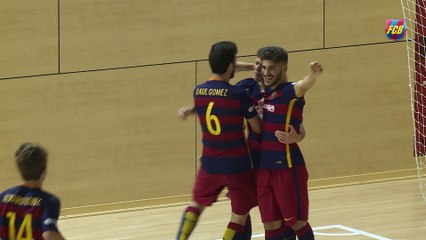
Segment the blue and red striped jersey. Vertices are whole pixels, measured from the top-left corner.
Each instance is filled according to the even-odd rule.
[[[245,89],[248,94],[255,102],[263,98],[263,94],[262,93],[258,82],[253,78],[247,78],[242,80],[241,80],[235,84],[235,87],[241,88]]]
[[[203,153],[201,159],[201,165],[204,170],[210,173],[217,174],[228,174],[239,173],[251,168],[251,164],[246,141],[244,135],[244,118],[249,119],[255,117],[257,114],[251,99],[243,89],[235,87],[224,81],[210,80],[197,86],[194,91],[194,104],[200,123],[203,133],[202,141],[203,143]]]
[[[305,162],[302,154],[297,143],[289,144],[280,143],[277,139],[274,133],[277,130],[289,131],[289,125],[292,125],[298,131],[303,120],[302,115],[305,103],[304,98],[297,98],[295,94],[294,83],[290,82],[278,86],[275,90],[268,92],[264,99],[264,103],[261,140],[261,159],[259,168],[268,169],[276,169],[291,168],[298,165],[303,165]]]
[[[253,78],[247,78],[242,80],[235,84],[236,87],[244,89],[249,95],[252,99],[257,111],[259,116],[262,116],[263,105],[263,101],[264,93],[262,93],[261,89],[258,82]],[[256,133],[248,126],[249,132],[247,140],[251,156],[253,167],[256,168],[259,166],[260,156],[260,134]]]
[[[53,195],[39,189],[33,188],[29,188],[22,186],[17,186],[0,193],[0,239],[4,240],[17,239],[26,239],[43,240],[42,235],[44,231],[58,231],[57,226],[57,222],[60,210],[60,200]]]

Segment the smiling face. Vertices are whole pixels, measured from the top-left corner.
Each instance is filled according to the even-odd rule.
[[[274,63],[273,61],[269,60],[263,60],[262,63],[262,74],[264,81],[265,85],[269,87],[274,88],[280,84],[285,82],[286,80],[286,76],[287,64],[283,63]]]

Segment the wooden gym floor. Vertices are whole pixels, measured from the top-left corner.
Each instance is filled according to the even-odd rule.
[[[391,239],[395,240],[412,239],[422,240],[426,239],[426,205],[421,196],[417,179],[403,179],[383,182],[310,190],[310,222],[316,233],[316,240],[362,240],[373,239],[384,240]],[[132,239],[145,240],[167,240],[174,239],[181,215],[185,205],[181,205],[140,210],[134,209],[129,209],[125,211],[88,216],[67,216],[60,218],[59,227],[67,239],[78,240],[108,240],[128,240]],[[207,209],[202,216],[192,236],[192,240],[213,240],[220,239],[230,216],[230,204],[226,199],[217,203],[212,207]],[[258,209],[254,208],[252,212],[253,228],[253,239],[264,239]]]

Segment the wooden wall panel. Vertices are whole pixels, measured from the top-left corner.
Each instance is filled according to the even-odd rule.
[[[240,48],[240,55],[252,54],[261,46],[265,44],[286,44],[289,49],[298,49],[317,48],[322,46],[322,0],[298,0],[282,1],[276,0],[268,1],[266,10],[256,2],[238,1],[231,3],[225,0],[205,2],[193,0],[174,1],[170,0],[156,2],[128,0],[61,0],[61,53],[62,70],[71,71],[151,64],[199,59],[206,59],[212,43],[222,40],[231,40],[237,42]],[[299,18],[301,11],[304,16]]]
[[[57,1],[47,0],[32,1],[16,0],[2,0],[0,4],[0,78],[4,78],[28,75],[33,75],[51,73],[57,72],[58,66],[58,28],[57,24],[58,22]]]
[[[179,122],[176,116],[177,108],[190,101],[191,95],[186,93],[192,91],[195,81],[193,63],[187,63],[137,69],[95,72],[46,77],[0,81],[0,114],[1,118],[0,131],[0,159],[1,163],[0,190],[19,183],[13,160],[13,153],[20,143],[27,141],[41,142],[50,152],[50,167],[46,187],[63,198],[63,207],[72,207],[92,204],[134,200],[191,193],[195,173],[194,158],[194,147],[195,131],[193,122]]]
[[[304,124],[307,131],[307,137],[301,144],[311,175],[312,179],[338,177],[343,176],[414,168],[412,137],[412,123],[410,109],[405,43],[391,44],[335,49],[307,53],[291,54],[290,59],[291,64],[289,69],[291,79],[301,79],[307,72],[308,63],[313,60],[318,60],[323,63],[325,70],[324,74],[306,96],[306,102]]]
[[[360,0],[347,1],[337,0],[325,0],[325,46],[328,47],[370,43],[391,41],[386,38],[385,33],[384,33],[387,19],[398,19],[403,17],[401,5],[400,1],[382,1]]]

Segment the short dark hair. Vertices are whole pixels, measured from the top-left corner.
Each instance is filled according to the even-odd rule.
[[[209,55],[209,62],[212,73],[221,75],[225,74],[227,69],[229,65],[235,61],[236,55],[238,51],[237,47],[235,43],[230,41],[222,41],[216,43],[212,45]]]
[[[288,52],[284,49],[280,47],[276,46],[266,46],[268,47],[264,47],[258,50],[257,55],[259,57],[263,60],[267,60],[271,61],[275,63],[288,63]]]
[[[46,170],[47,164],[47,152],[42,146],[35,144],[27,142],[20,145],[15,154],[16,162],[22,177],[26,181],[35,181],[39,180],[42,174]]]

